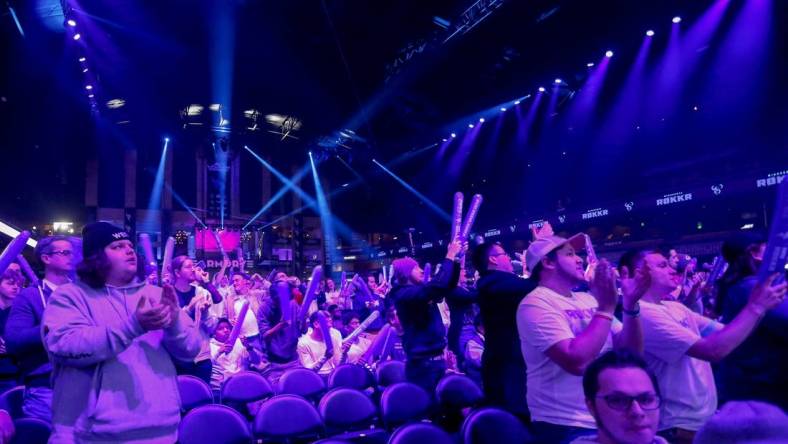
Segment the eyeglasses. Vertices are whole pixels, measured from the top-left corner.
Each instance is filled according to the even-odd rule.
[[[65,257],[70,257],[73,255],[73,251],[69,250],[57,250],[46,253],[48,255],[61,255]]]
[[[603,399],[610,408],[619,411],[625,411],[631,408],[633,400],[637,402],[641,409],[646,410],[657,410],[661,405],[661,398],[653,393],[644,393],[636,396],[629,396],[621,394],[613,394],[596,397]]]

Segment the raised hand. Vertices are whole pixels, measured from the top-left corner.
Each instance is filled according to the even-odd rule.
[[[535,226],[532,229],[532,235],[534,240],[541,238],[550,236],[554,235],[554,230],[549,222],[545,222],[541,227]]]
[[[615,275],[613,270],[607,260],[601,259],[596,267],[593,280],[589,282],[591,293],[596,299],[598,303],[598,310],[602,312],[613,313],[617,304],[618,296],[615,283]]]
[[[648,266],[644,264],[644,266],[636,269],[633,274],[626,266],[622,266],[620,270],[620,282],[622,293],[622,301],[625,310],[633,310],[636,303],[641,299],[651,285],[649,272],[644,268]]]
[[[146,332],[149,331],[161,329],[168,327],[172,323],[171,310],[169,307],[164,305],[150,306],[147,302],[147,297],[143,294],[138,303],[135,312],[135,316],[140,325]]]
[[[176,320],[180,310],[179,304],[175,292],[174,287],[170,285],[164,285],[162,289],[162,293],[160,305],[169,311],[170,317],[170,322],[165,326],[168,327]]]
[[[760,315],[782,303],[785,297],[788,287],[788,283],[784,282],[777,285],[773,285],[774,280],[779,276],[778,272],[769,277],[766,281],[758,284],[752,291],[747,305],[751,307],[754,311]]]

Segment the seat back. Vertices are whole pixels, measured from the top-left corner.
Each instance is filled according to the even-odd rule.
[[[388,444],[453,444],[453,440],[449,434],[438,427],[427,423],[415,423],[401,427],[395,431],[389,439]]]
[[[24,386],[17,386],[7,390],[0,395],[0,409],[6,410],[10,414],[12,418],[16,419],[24,417],[22,409],[24,393]]]
[[[178,388],[181,400],[181,407],[183,411],[187,412],[199,406],[213,403],[213,394],[209,385],[199,378],[191,375],[179,375],[177,378]]]
[[[242,371],[223,382],[221,393],[221,399],[223,404],[232,403],[249,403],[269,398],[274,392],[269,382],[262,376],[258,373],[247,371]]]
[[[375,406],[367,395],[357,390],[349,388],[337,388],[326,393],[320,401],[318,408],[321,416],[330,433],[367,429],[376,424],[377,412]]]
[[[436,388],[436,396],[443,410],[447,412],[456,412],[468,407],[474,407],[483,401],[484,396],[478,385],[472,380],[466,376],[455,374],[444,376],[440,381]]]
[[[391,385],[385,389],[381,397],[380,401],[382,416],[385,426],[389,429],[399,426],[408,422],[426,419],[430,403],[430,398],[426,391],[419,386],[411,383],[402,382]]]
[[[47,444],[51,434],[51,427],[49,423],[43,420],[36,418],[22,418],[14,420],[15,434],[10,444]]]
[[[494,408],[484,408],[473,411],[466,419],[462,428],[463,444],[521,444],[531,442],[533,438],[520,420],[510,413],[500,409]]]
[[[377,383],[380,387],[384,388],[393,384],[406,381],[405,368],[405,363],[400,361],[392,360],[384,361],[379,364],[376,371]]]
[[[217,404],[209,404],[195,408],[185,415],[179,426],[179,444],[201,444],[205,443],[220,444],[252,444],[252,435],[247,422],[241,414],[229,407]]]
[[[279,380],[278,385],[278,394],[292,394],[301,396],[308,399],[315,400],[319,399],[320,395],[325,392],[325,384],[323,378],[313,371],[305,368],[299,368],[286,371]]]
[[[359,390],[364,390],[372,386],[374,381],[371,372],[362,366],[354,364],[343,364],[334,369],[329,376],[328,383],[329,390],[340,387],[352,388]]]
[[[324,432],[323,422],[315,406],[304,398],[296,395],[284,394],[275,396],[263,403],[254,420],[253,431],[257,438],[276,440],[301,438],[318,437]]]

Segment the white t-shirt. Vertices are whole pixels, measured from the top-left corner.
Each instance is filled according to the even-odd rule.
[[[312,327],[307,332],[299,338],[297,346],[297,351],[301,365],[306,368],[312,368],[325,354],[326,349],[325,342],[312,339]],[[325,375],[329,374],[340,363],[342,355],[341,349],[342,345],[342,337],[340,332],[334,328],[330,328],[330,333],[333,345],[333,358],[328,360],[319,370],[318,374]]]
[[[257,322],[257,318],[253,309],[253,305],[250,300],[250,306],[246,313],[241,329],[240,335],[248,338],[253,337],[259,334],[259,327]],[[240,311],[247,296],[236,296],[233,307],[236,315],[240,314]]]
[[[244,348],[240,339],[237,339],[230,353],[226,354],[220,352],[225,344],[213,338],[210,341],[210,348],[211,360],[213,364],[211,380],[211,387],[216,390],[220,390],[223,381],[240,372],[246,369],[246,363],[248,359],[248,351]]]
[[[582,292],[574,292],[571,297],[565,297],[546,287],[539,286],[526,296],[519,305],[517,313],[517,323],[521,344],[521,348],[527,369],[527,403],[533,420],[546,422],[559,425],[596,429],[595,421],[586,408],[582,386],[582,377],[573,375],[567,372],[546,355],[546,351],[560,341],[574,338],[588,327],[598,306],[596,299],[590,294]],[[614,318],[611,327],[611,332],[601,350],[600,354],[612,349],[612,335],[621,331],[623,324]]]
[[[656,374],[663,399],[659,430],[677,427],[697,431],[715,412],[717,405],[717,396],[715,383],[710,363],[687,355],[689,348],[703,337],[701,333],[721,325],[692,311],[679,302],[666,301],[656,304],[640,300],[644,345],[645,359],[652,371]]]

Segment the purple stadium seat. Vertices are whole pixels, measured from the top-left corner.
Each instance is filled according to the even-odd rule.
[[[279,380],[278,385],[278,394],[291,394],[298,395],[311,400],[317,400],[325,391],[325,384],[323,378],[313,371],[305,368],[297,368],[285,372]]]
[[[464,408],[477,406],[484,398],[482,391],[476,383],[468,377],[461,375],[454,374],[448,375],[441,379],[436,388],[436,396],[442,408],[447,411],[458,411]]]
[[[532,437],[527,430],[521,421],[510,413],[500,409],[494,408],[482,408],[471,413],[466,419],[462,428],[463,444],[522,444],[532,442]]]
[[[401,427],[394,432],[388,442],[388,444],[454,444],[454,442],[449,434],[438,427],[431,424],[423,423],[415,423]]]
[[[14,421],[14,425],[16,432],[13,439],[11,440],[11,444],[45,444],[48,442],[51,432],[51,428],[48,422],[35,418],[22,418]]]
[[[386,427],[390,429],[412,421],[418,421],[426,418],[429,409],[430,401],[429,395],[420,387],[414,384],[405,382],[401,382],[388,386],[382,394],[380,402],[383,420]]]
[[[210,387],[200,378],[190,375],[178,375],[177,380],[183,411],[187,412],[194,408],[204,405],[213,403],[213,394]]]
[[[302,440],[319,438],[324,432],[323,423],[315,406],[301,396],[287,394],[283,394],[275,396],[263,403],[255,418],[253,427],[255,436],[264,440]]]
[[[380,387],[384,388],[393,384],[406,381],[405,370],[405,363],[400,361],[392,360],[384,361],[379,364],[376,371],[377,383]]]
[[[385,430],[375,428],[377,421],[378,412],[371,400],[367,395],[357,390],[348,388],[338,388],[328,392],[321,400],[318,408],[329,433],[333,438],[358,443],[371,443],[380,444],[385,443],[388,436]]]
[[[341,387],[351,388],[359,390],[364,390],[373,386],[374,382],[372,373],[363,366],[353,364],[345,364],[339,366],[333,370],[329,376],[328,383],[329,389]]]
[[[224,382],[221,391],[221,397],[222,403],[249,403],[265,399],[273,395],[274,392],[269,382],[257,372],[245,371],[232,376]]]
[[[245,418],[238,412],[227,406],[215,404],[210,404],[197,407],[185,415],[179,427],[179,444],[252,444],[252,435]]]
[[[18,386],[7,390],[0,395],[0,409],[6,410],[10,414],[13,419],[18,419],[23,417],[22,406],[23,402],[24,386]]]

